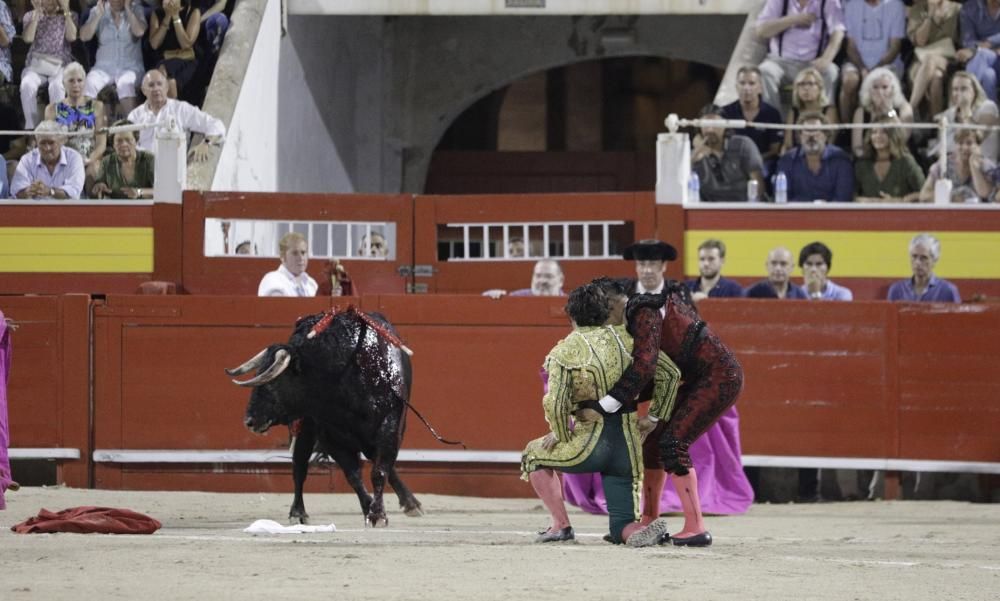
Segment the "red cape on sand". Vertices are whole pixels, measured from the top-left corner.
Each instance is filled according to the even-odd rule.
[[[125,509],[85,506],[70,508],[55,513],[42,508],[38,515],[12,527],[11,530],[20,534],[65,532],[74,533],[142,534],[151,534],[161,527],[160,522],[146,515]]]

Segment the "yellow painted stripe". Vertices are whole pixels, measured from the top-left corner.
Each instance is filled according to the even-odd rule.
[[[690,230],[685,233],[684,273],[692,277],[698,274],[697,247],[708,238],[721,239],[727,246],[727,256],[723,274],[732,277],[764,277],[766,273],[764,266],[768,251],[779,245],[790,249],[797,263],[799,249],[812,241],[821,241],[833,251],[831,278],[859,277],[868,278],[899,278],[911,276],[907,245],[916,232],[882,231],[827,231],[805,230],[800,231],[764,230]],[[1000,232],[932,232],[942,244],[942,257],[934,271],[939,277],[955,279],[1000,279],[1000,261],[995,260],[1000,252]],[[801,270],[796,268],[795,274],[801,275]]]
[[[0,272],[15,273],[149,273],[153,271],[153,228],[137,227],[0,227]]]

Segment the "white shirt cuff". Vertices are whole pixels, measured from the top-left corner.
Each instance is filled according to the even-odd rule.
[[[618,411],[623,405],[613,397],[608,395],[599,400],[600,406],[608,413],[614,413]]]
[[[655,416],[647,414],[647,420],[648,418],[651,422],[656,423],[659,421],[659,420],[660,419]]]

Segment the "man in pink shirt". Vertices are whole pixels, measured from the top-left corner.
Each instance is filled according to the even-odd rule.
[[[766,58],[759,66],[762,76],[764,101],[776,107],[781,107],[780,90],[782,85],[790,84],[799,72],[809,66],[816,68],[822,75],[828,98],[835,98],[834,90],[838,75],[838,66],[833,62],[840,49],[846,30],[841,0],[768,0],[757,18],[756,34],[760,38],[769,40],[769,52]]]

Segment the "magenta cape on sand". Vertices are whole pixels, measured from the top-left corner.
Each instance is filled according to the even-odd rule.
[[[12,478],[8,455],[9,441],[7,402],[7,381],[9,372],[11,352],[10,336],[3,313],[0,310],[0,510],[6,509],[4,493],[12,482]]]
[[[699,495],[703,512],[726,515],[743,514],[753,502],[753,491],[742,469],[738,413],[735,406],[725,412],[718,422],[692,444],[690,453],[698,478]],[[607,508],[599,474],[573,474],[563,473],[565,499],[570,503],[590,513],[607,514]],[[668,481],[662,490],[660,512],[673,512],[681,510],[681,505],[672,483]]]

